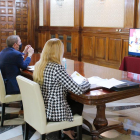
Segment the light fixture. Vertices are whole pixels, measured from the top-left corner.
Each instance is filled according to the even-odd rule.
[[[56,0],[57,5],[62,6],[64,1],[65,0]]]
[[[101,2],[99,3],[104,3],[105,0],[98,0]]]

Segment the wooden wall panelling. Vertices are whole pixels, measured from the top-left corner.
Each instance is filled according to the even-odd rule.
[[[40,32],[38,32],[38,42],[36,43],[38,43],[37,47],[38,45],[37,51],[40,52],[41,52],[42,48],[42,33]]]
[[[103,35],[99,36],[100,35],[96,36],[95,37],[95,44],[94,49],[95,55],[95,59],[100,60],[101,60],[105,61],[106,59],[106,36],[101,36]]]
[[[108,57],[109,53],[108,49],[109,47],[109,37],[106,37],[106,56],[105,60],[108,61]]]
[[[124,28],[122,28],[121,32],[116,32],[117,26],[116,28],[96,27],[84,27],[84,0],[75,0],[74,3],[74,27],[51,27],[50,24],[50,0],[44,0],[44,26],[42,27],[37,26],[39,20],[39,15],[35,16],[36,24],[36,38],[35,36],[36,44],[37,48],[41,49],[40,45],[41,46],[44,46],[43,41],[44,32],[41,31],[46,31],[46,38],[51,38],[51,34],[54,34],[57,39],[59,35],[63,35],[64,39],[65,49],[65,57],[73,59],[78,58],[78,60],[80,60],[92,63],[111,67],[118,68],[119,64],[121,63],[122,59],[127,53],[128,49],[127,42],[128,41],[126,36],[128,36],[129,32],[129,28],[135,27],[136,23],[136,19],[138,19],[138,15],[136,16],[135,10],[139,11],[139,7],[136,5],[139,4],[139,0],[125,0],[125,11],[124,24]],[[71,35],[72,37],[72,48],[71,53],[67,53],[66,50],[67,35]],[[36,1],[36,8],[38,11],[39,7],[38,1]],[[78,54],[76,54],[76,51],[78,45]],[[38,13],[40,12],[35,12]],[[137,25],[138,27],[138,22]],[[38,38],[38,43],[37,41]]]
[[[0,51],[6,47],[7,46],[6,44],[6,40],[9,35],[13,35],[14,34],[15,24],[15,0],[1,0],[0,3]]]
[[[77,38],[75,35],[74,37],[76,37],[76,40],[78,40],[78,43],[74,42],[75,39],[71,38],[71,53],[69,52],[67,52],[67,43],[69,43],[68,39],[67,41],[67,36],[72,36],[72,33],[76,31],[79,31],[80,17],[81,7],[80,5],[81,1],[79,0],[75,0],[74,3],[74,20],[75,18],[74,23],[74,27],[50,27],[50,0],[44,0],[44,25],[43,27],[39,27],[38,30],[36,27],[37,31],[37,32],[44,29],[47,31],[49,30],[50,31],[49,38],[51,38],[51,34],[54,34],[53,32],[55,32],[55,36],[57,38],[59,38],[59,35],[63,35],[64,38],[63,43],[64,41],[65,51],[64,57],[65,55],[68,58],[75,59],[75,57],[78,61],[79,56],[80,52],[79,54],[80,49],[77,48],[79,48],[79,34]],[[74,54],[72,54],[74,50],[76,50],[77,51],[77,55],[74,51]],[[74,49],[73,46],[74,48],[73,44],[76,44],[76,48]],[[38,39],[40,40],[40,33]]]
[[[68,52],[67,54],[66,41],[66,37],[65,33],[62,32],[58,34],[58,38],[63,42],[64,46],[64,53],[65,57],[70,55],[69,54]]]
[[[43,32],[39,32],[38,37],[38,52],[41,52],[43,47],[43,36],[44,36]]]
[[[80,7],[81,5],[80,12],[80,18],[81,16],[80,21],[80,27],[83,28],[84,26],[84,0],[81,0],[81,2]]]
[[[129,42],[129,37],[127,36],[123,36],[121,40],[123,41],[121,41],[122,43],[122,51],[120,65],[122,61],[125,56],[128,56],[128,52]]]
[[[139,0],[125,0],[125,11],[124,24],[124,28],[121,28],[121,32],[118,32],[116,31],[117,27],[115,28],[97,27],[84,27],[84,0],[82,0],[82,6],[81,4],[82,9],[81,14],[81,22],[82,34],[87,34],[86,38],[90,38],[95,37],[95,46],[92,48],[96,49],[94,51],[94,58],[90,59],[89,60],[90,53],[85,51],[83,53],[81,57],[82,57],[82,61],[86,61],[97,64],[111,67],[118,68],[122,60],[122,57],[128,53],[127,39],[121,39],[125,36],[128,36],[129,34],[129,28],[137,27],[136,26],[136,20],[138,17],[136,14],[137,7],[140,8],[136,5],[139,4]],[[85,50],[85,47],[86,43],[84,44],[83,45],[84,41],[82,41],[82,50]],[[105,33],[107,35],[104,37]],[[91,35],[92,33],[92,37]]]
[[[58,34],[55,34],[55,37],[58,38]]]
[[[44,10],[43,14],[45,15],[43,15],[44,21],[43,19],[44,26],[45,26],[49,27],[50,25],[50,0],[44,0],[43,4],[44,3],[43,9],[44,7],[43,11]]]
[[[38,37],[39,34],[40,33],[35,31],[34,38],[35,36],[35,41],[34,39],[32,43],[34,44],[34,49],[36,53],[40,52],[38,51],[39,49],[39,45],[38,47],[39,43],[39,35]]]
[[[64,57],[71,59],[71,52],[68,52],[67,49],[67,42],[71,42],[72,41],[67,41],[67,36],[71,36],[72,35],[68,32],[64,32],[62,31],[58,33],[58,38],[63,42],[64,46]],[[63,35],[63,40],[62,38]],[[71,47],[72,47],[72,46],[71,45]]]
[[[89,59],[90,60],[94,58],[94,48],[95,40],[95,36],[89,35],[87,37],[87,34],[83,34],[82,37],[82,57],[85,59]]]
[[[101,34],[83,33],[82,36],[82,41],[83,39],[82,46],[82,61],[86,61],[87,62],[96,64],[100,65],[114,68],[118,69],[122,60],[122,55],[125,56],[127,55],[128,51],[128,39],[126,36],[122,35]]]
[[[81,5],[81,0],[74,0],[74,25],[75,29],[77,26],[79,29],[80,23],[80,13],[81,7],[80,3]]]
[[[79,47],[79,33],[74,33],[76,32],[72,33],[72,41],[71,39],[72,45],[72,51],[71,49],[72,53],[72,57],[76,57],[74,58],[78,60],[80,51],[78,50],[80,50]]]
[[[70,39],[71,38],[71,33],[67,33],[69,34],[63,34],[64,40],[63,39],[64,45],[65,50],[64,48],[65,52],[65,56],[68,56],[66,57],[71,58],[72,54],[72,45],[71,40],[69,40],[68,41],[68,37]]]
[[[38,33],[38,46],[37,44],[38,48],[37,52],[42,52],[42,50],[45,44],[49,38],[49,32],[47,31],[42,31]]]
[[[124,28],[131,28],[135,27],[136,17],[136,12],[135,12],[137,8],[136,7],[136,0],[125,0],[125,11],[124,24]]]
[[[46,43],[50,38],[50,31],[46,31]]]
[[[34,10],[33,8],[35,17],[34,19],[35,21],[34,20],[35,24],[35,29],[38,29],[39,27],[39,0],[36,0],[36,2],[33,0],[32,1],[32,3],[36,3],[34,5]]]
[[[24,50],[24,48],[28,43],[28,1],[26,0],[16,0],[16,29],[17,35],[19,35],[21,39],[23,46],[22,50]]]
[[[42,39],[41,37],[42,41],[42,45],[41,48],[43,49],[45,44],[47,41],[47,34],[48,34],[45,30],[42,34]]]
[[[140,0],[136,0],[136,11],[135,9],[136,13],[136,28],[140,28]]]
[[[32,25],[32,17],[34,17],[34,15],[32,13],[32,5],[31,0],[27,0],[28,10],[28,14],[27,18],[28,16],[27,21],[28,21],[27,28],[27,43],[31,45],[33,47],[32,43],[31,39],[32,41],[32,37],[34,37],[31,32],[32,32],[32,27],[35,25]]]
[[[29,1],[30,5],[29,3],[30,8],[29,6],[29,10],[28,14],[29,12],[28,19],[28,24],[29,22],[28,27],[29,31],[28,29],[29,33],[28,31],[29,35],[28,33],[29,38],[28,42],[29,40],[29,44],[31,44],[31,45],[35,50],[36,52],[36,46],[37,46],[35,42],[35,40],[39,40],[36,38],[35,27],[36,29],[36,21],[37,23],[35,15],[38,13],[35,14],[36,4],[36,3],[32,1],[34,0],[31,0]]]
[[[53,37],[61,39],[61,40],[64,44],[64,57],[71,59],[73,59],[78,60],[79,56],[79,33],[78,33],[76,28],[76,30],[73,28],[69,27],[65,28],[67,27],[59,29],[55,27],[51,27],[50,29],[51,29],[49,37],[51,38]],[[69,44],[69,47],[71,43],[71,49],[69,48],[67,48]],[[72,31],[70,30],[71,28],[72,30]]]
[[[38,52],[39,47],[38,44],[39,44],[38,41],[39,37],[38,39],[38,31],[36,31],[39,27],[39,0],[36,1],[32,0],[31,1],[31,7],[30,5],[31,11],[31,22],[30,20],[31,23],[30,30],[31,44],[35,50],[35,52]]]
[[[78,60],[81,61],[81,57],[82,51],[81,53],[82,47],[82,29],[83,25],[81,24],[83,24],[82,20],[83,22],[83,17],[82,10],[83,6],[82,8],[83,4],[83,0],[79,0],[79,43],[78,56]],[[74,20],[75,20],[75,19],[74,18]]]
[[[114,63],[120,63],[121,53],[122,48],[121,43],[121,37],[119,36],[114,36],[113,34],[112,38],[110,35],[109,40],[108,55],[108,61]]]
[[[58,38],[58,34],[54,31],[50,31],[52,32],[49,32],[49,38],[48,39],[54,38]],[[53,38],[53,36],[54,36],[54,37]]]

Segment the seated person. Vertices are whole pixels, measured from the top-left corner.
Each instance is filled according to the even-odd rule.
[[[0,52],[0,68],[3,78],[5,82],[6,90],[6,94],[19,94],[20,92],[16,79],[16,76],[20,75],[20,69],[26,69],[29,64],[31,60],[31,57],[34,52],[34,49],[29,45],[26,46],[22,54],[19,50],[20,50],[22,45],[20,37],[16,35],[12,35],[8,37],[6,41],[7,45],[7,47]],[[28,53],[28,57],[27,57],[24,62],[23,53],[26,54]]]
[[[34,49],[29,45],[27,45],[22,54],[19,50],[21,49],[22,45],[20,37],[16,35],[12,35],[8,37],[6,41],[7,45],[7,47],[0,52],[0,69],[4,80],[6,92],[7,95],[16,94],[20,94],[20,92],[17,81],[16,82],[16,78],[19,74],[20,76],[20,69],[26,69],[29,64],[31,60],[31,56],[33,55],[34,51]],[[24,57],[22,56],[28,54],[28,56],[24,62]]]
[[[47,41],[42,51],[40,60],[35,64],[35,69],[33,73],[33,77],[34,81],[40,84],[40,86],[42,93],[44,101],[46,111],[47,121],[59,122],[60,121],[73,121],[73,115],[77,114],[82,115],[83,108],[83,104],[76,102],[69,98],[69,94],[68,90],[78,95],[82,94],[87,91],[90,87],[90,85],[88,81],[83,81],[81,85],[78,85],[67,73],[65,69],[62,65],[62,61],[64,50],[64,46],[62,42],[58,39],[54,38]],[[74,132],[72,128],[64,129],[63,133],[70,137],[72,139],[74,139]]]

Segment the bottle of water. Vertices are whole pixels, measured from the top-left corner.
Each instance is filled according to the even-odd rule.
[[[67,65],[66,60],[64,57],[62,60],[62,64],[65,68],[66,69],[67,69]]]

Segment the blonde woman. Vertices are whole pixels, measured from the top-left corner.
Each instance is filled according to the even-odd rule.
[[[89,89],[90,85],[88,81],[83,81],[81,85],[79,85],[75,82],[73,80],[67,73],[61,63],[63,56],[64,50],[64,46],[62,42],[58,39],[54,38],[47,41],[42,51],[40,60],[35,64],[35,69],[33,75],[34,81],[35,81],[40,84],[40,86],[42,93],[44,101],[46,111],[47,121],[57,121],[55,122],[62,121],[73,121],[73,115],[76,114],[82,115],[83,107],[83,105],[68,98],[69,93],[67,92],[70,91],[78,95],[82,94]],[[63,130],[63,133],[70,137],[72,139],[74,139],[74,132],[71,128]]]

